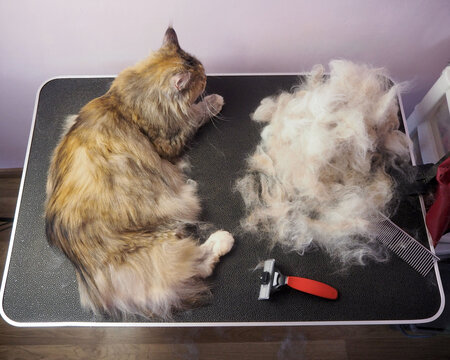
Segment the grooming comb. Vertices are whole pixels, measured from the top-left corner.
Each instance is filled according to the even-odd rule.
[[[268,300],[271,294],[285,285],[302,292],[328,299],[333,300],[337,299],[338,295],[338,291],[334,288],[324,283],[310,279],[293,276],[287,276],[282,274],[275,266],[275,259],[270,259],[265,261],[263,271],[260,277],[261,282],[260,285],[260,291],[258,300]]]
[[[377,234],[377,239],[418,272],[425,277],[439,259],[437,256],[395,224],[388,218],[381,214],[385,219],[375,224]]]

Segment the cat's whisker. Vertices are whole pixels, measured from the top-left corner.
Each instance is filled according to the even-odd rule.
[[[214,116],[215,119],[221,121],[225,122],[229,122],[231,119],[226,117],[221,114],[218,114]]]
[[[219,131],[221,130],[217,127],[217,126],[214,121],[214,117],[212,117],[210,118],[211,122],[215,128]]]

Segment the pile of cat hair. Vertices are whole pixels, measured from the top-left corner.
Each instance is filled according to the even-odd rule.
[[[377,69],[341,60],[330,61],[330,75],[325,77],[323,66],[315,66],[303,82],[291,91],[263,99],[252,116],[252,120],[266,124],[261,131],[261,141],[253,154],[248,158],[245,176],[236,181],[236,189],[241,193],[246,209],[246,216],[241,223],[243,230],[256,234],[261,234],[271,241],[272,246],[279,244],[287,251],[293,250],[301,253],[312,247],[319,247],[327,251],[330,256],[346,265],[356,263],[365,264],[368,257],[379,261],[385,259],[385,252],[377,245],[373,224],[380,220],[380,212],[388,215],[395,197],[395,182],[387,173],[388,168],[397,167],[409,161],[409,143],[407,137],[399,130],[397,85],[392,86],[382,69]]]

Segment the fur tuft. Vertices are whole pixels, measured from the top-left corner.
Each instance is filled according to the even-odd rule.
[[[279,244],[288,251],[292,250],[302,253],[312,246],[319,246],[345,265],[354,263],[363,264],[369,258],[384,260],[386,255],[377,243],[369,225],[379,218],[379,212],[388,214],[393,203],[395,185],[386,170],[409,160],[408,138],[399,131],[398,110],[395,85],[391,87],[383,70],[339,60],[330,62],[330,77],[325,78],[323,66],[315,66],[306,80],[291,93],[283,92],[278,96],[264,99],[252,116],[252,120],[268,124],[261,131],[261,141],[253,155],[248,158],[247,174],[236,182],[236,188],[241,194],[247,210],[247,216],[241,223],[243,229],[256,234],[260,232],[271,235],[271,246]]]

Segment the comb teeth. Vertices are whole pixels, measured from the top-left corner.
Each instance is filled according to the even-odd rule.
[[[384,219],[375,225],[377,233],[377,239],[381,242],[423,276],[427,275],[439,258],[424,246],[400,228],[389,219],[383,215]]]

